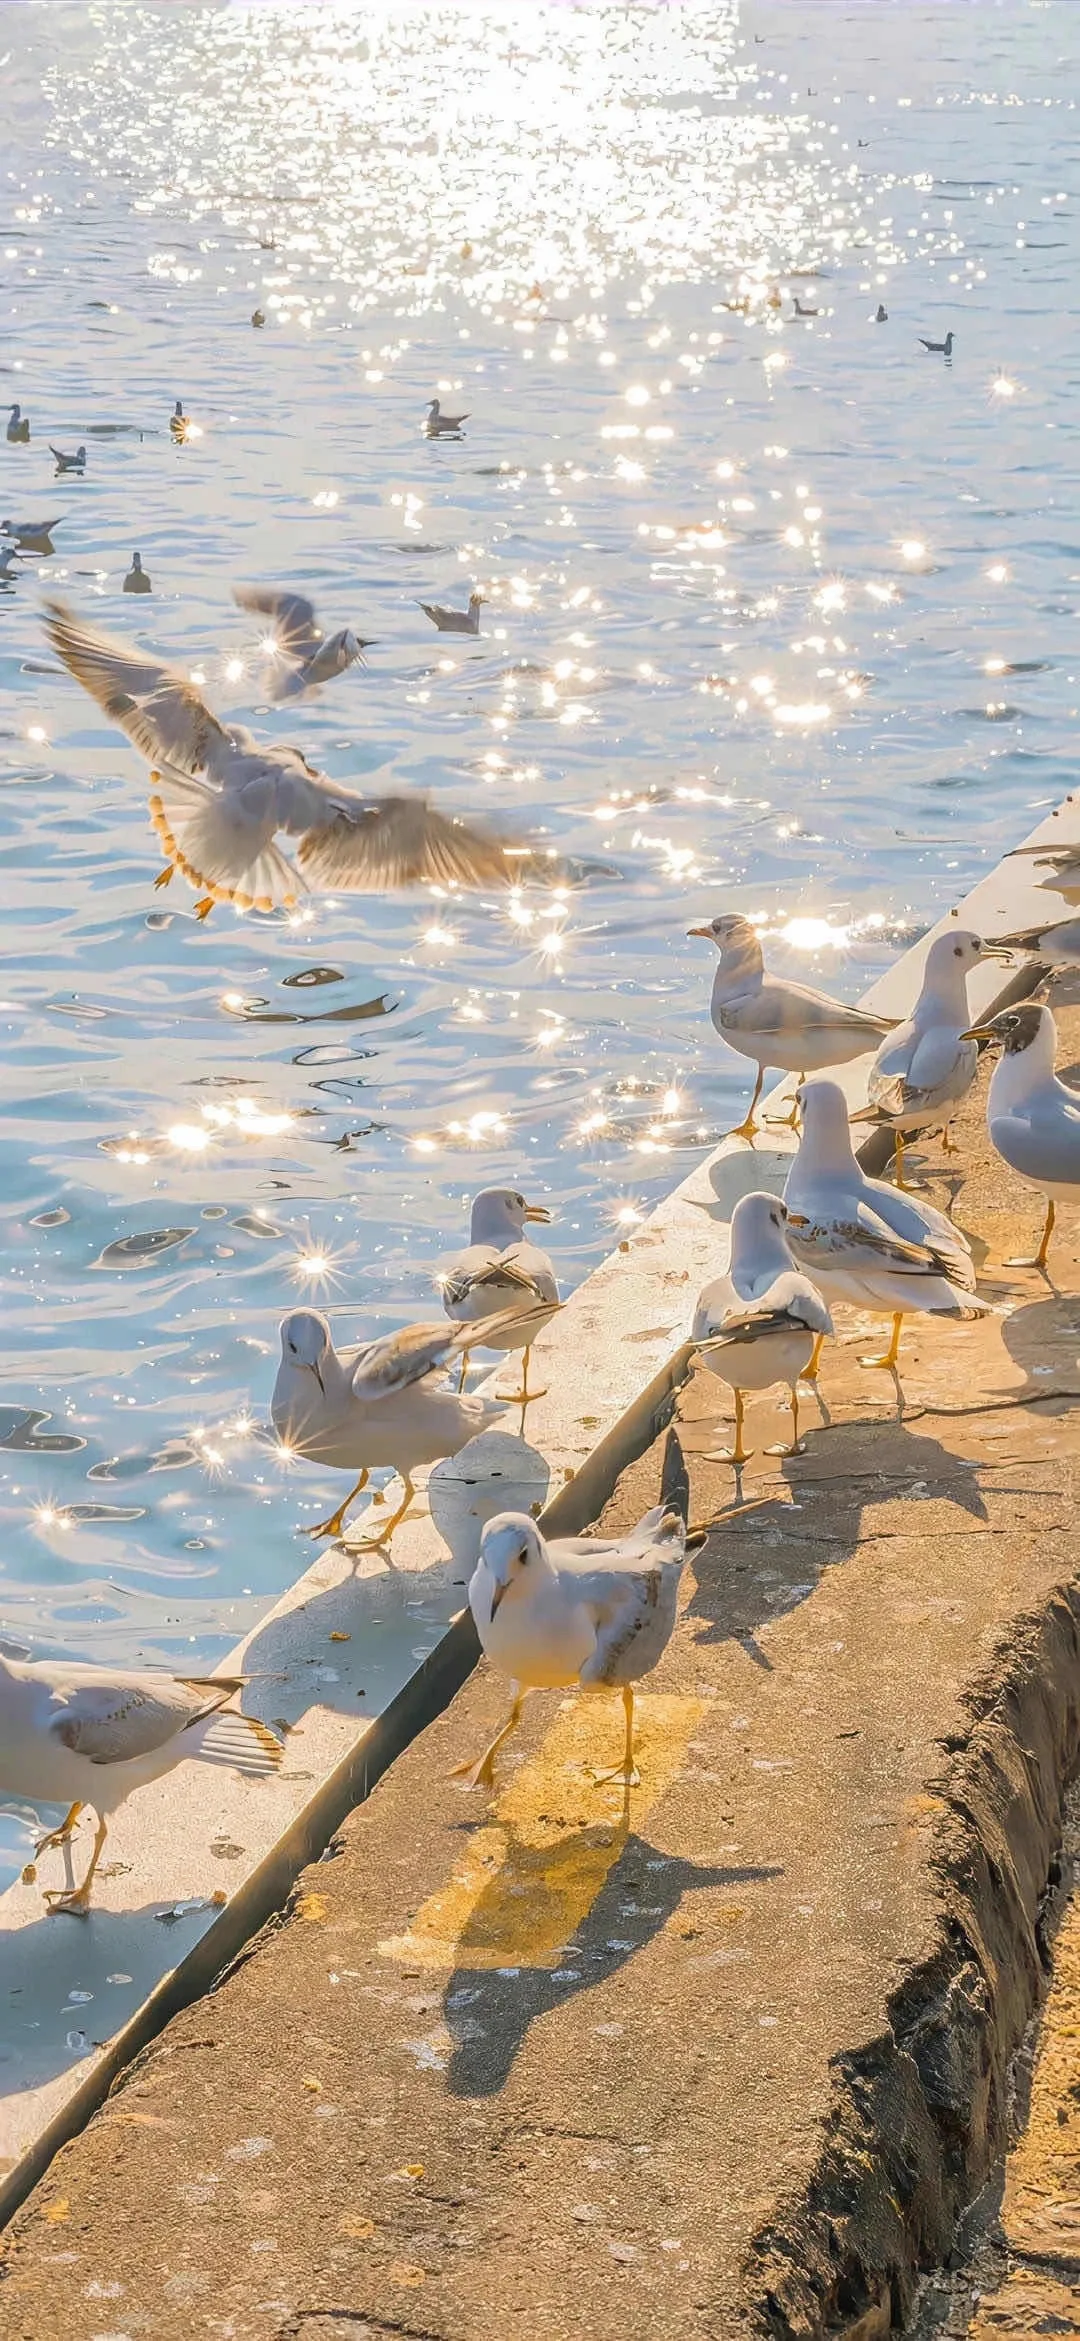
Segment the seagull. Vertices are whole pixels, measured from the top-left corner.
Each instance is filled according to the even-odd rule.
[[[63,1660],[24,1662],[0,1654],[0,1795],[68,1806],[63,1823],[40,1840],[36,1854],[68,1843],[84,1804],[93,1807],[98,1823],[89,1867],[78,1888],[46,1894],[51,1913],[86,1914],[111,1815],[137,1790],[191,1756],[264,1773],[281,1765],[281,1745],[264,1724],[235,1710],[223,1711],[244,1685],[245,1677],[179,1677],[160,1672],[128,1672]]]
[[[190,418],[185,414],[181,399],[176,399],[174,410],[169,422],[169,429],[174,438],[182,440],[186,435],[189,425]]]
[[[950,329],[943,341],[933,341],[920,336],[921,344],[926,351],[932,354],[942,354],[947,360],[951,360],[954,341],[954,332]]]
[[[1038,880],[1039,889],[1061,893],[1068,899],[1080,888],[1080,843],[1070,845],[1025,846],[1015,850],[1009,858],[1032,858],[1039,866],[1048,865],[1053,874]]]
[[[720,955],[712,987],[711,1018],[715,1029],[734,1050],[758,1063],[757,1081],[747,1117],[731,1134],[753,1141],[758,1125],[754,1117],[768,1065],[801,1075],[850,1061],[876,1048],[893,1024],[842,1004],[810,988],[766,974],[760,941],[752,925],[740,915],[731,913],[687,930],[689,936],[712,940]]]
[[[266,320],[265,313],[257,308],[252,313],[250,322],[253,327],[257,329],[265,326]]]
[[[85,470],[87,461],[85,445],[80,445],[74,455],[65,454],[49,443],[59,473],[72,472],[81,472]]]
[[[638,1784],[633,1745],[634,1683],[656,1667],[673,1633],[687,1534],[689,1483],[678,1435],[671,1430],[666,1443],[659,1503],[625,1536],[608,1539],[571,1538],[548,1543],[531,1517],[512,1511],[495,1516],[483,1529],[478,1563],[469,1585],[469,1603],[484,1652],[494,1666],[513,1680],[513,1702],[508,1719],[476,1763],[455,1768],[470,1788],[494,1786],[494,1758],[519,1721],[525,1700],[532,1689],[577,1687],[590,1692],[621,1686],[625,1720],[624,1758],[617,1770],[597,1775],[598,1781],[617,1781],[628,1789]]]
[[[5,545],[0,548],[0,582],[10,582],[13,572],[12,565],[17,558],[17,550],[14,546]]]
[[[2,519],[0,523],[0,534],[14,540],[20,550],[49,555],[53,550],[52,535],[60,520],[39,521]]]
[[[553,1265],[547,1253],[523,1238],[526,1223],[550,1224],[549,1209],[529,1202],[511,1189],[495,1188],[479,1192],[471,1204],[470,1243],[441,1267],[438,1279],[447,1316],[468,1326],[491,1316],[494,1311],[507,1311],[510,1321],[497,1347],[505,1351],[523,1349],[521,1391],[498,1395],[523,1407],[547,1393],[527,1390],[532,1340],[558,1309],[561,1299]],[[460,1387],[464,1387],[470,1352],[468,1345],[463,1349]],[[515,1308],[523,1309],[522,1326],[528,1328],[527,1338],[513,1323]],[[548,1303],[546,1315],[537,1307]]]
[[[274,630],[266,646],[269,655],[284,661],[283,670],[271,689],[271,698],[278,702],[323,684],[356,662],[364,664],[364,651],[374,643],[346,628],[326,637],[318,624],[314,604],[302,595],[282,588],[238,586],[233,588],[233,599],[242,610],[269,619]]]
[[[1006,1265],[1045,1268],[1056,1216],[1056,1201],[1080,1199],[1080,1094],[1055,1075],[1057,1032],[1052,1011],[1037,1003],[1027,1002],[1004,1010],[968,1035],[1003,1050],[991,1079],[987,1103],[987,1125],[992,1144],[1005,1162],[1027,1183],[1039,1189],[1047,1199],[1046,1218],[1038,1249],[1032,1259],[1011,1259]]]
[[[818,317],[820,313],[819,309],[813,305],[803,306],[800,302],[798,295],[794,293],[793,297],[794,307],[794,314],[797,318],[806,319]]]
[[[150,593],[153,589],[148,573],[143,569],[141,553],[137,550],[132,554],[132,567],[124,579],[122,589],[126,593],[139,594]]]
[[[294,746],[260,744],[244,726],[221,724],[183,673],[101,632],[60,601],[47,602],[46,632],[54,649],[81,685],[128,735],[151,766],[150,816],[168,860],[155,884],[166,885],[177,867],[199,893],[195,914],[203,920],[217,901],[230,901],[240,910],[290,908],[309,887],[338,891],[384,891],[425,883],[469,885],[509,882],[514,873],[509,841],[437,810],[421,796],[364,796],[323,776]],[[273,841],[278,830],[298,840],[296,869]]]
[[[424,602],[419,605],[439,631],[478,636],[480,631],[480,610],[485,597],[477,591],[470,594],[468,609],[464,612],[441,605],[430,605]]]
[[[441,409],[440,402],[437,398],[430,402],[427,412],[424,428],[427,436],[432,437],[455,434],[459,432],[465,420],[469,419],[468,413],[455,416],[444,414]]]
[[[953,1152],[947,1130],[954,1111],[972,1086],[978,1066],[978,1046],[964,1036],[971,1020],[966,981],[970,969],[987,957],[1007,961],[1012,955],[1001,943],[988,943],[973,932],[956,928],[937,936],[928,950],[920,992],[911,1016],[882,1042],[868,1077],[868,1106],[851,1117],[855,1123],[868,1122],[893,1132],[897,1187],[904,1188],[904,1135],[943,1121],[945,1151]]]
[[[23,416],[20,405],[16,403],[10,407],[8,424],[6,428],[6,438],[9,443],[30,443],[30,428],[29,419]]]
[[[975,1298],[975,1275],[969,1243],[945,1215],[888,1184],[865,1176],[853,1154],[845,1099],[837,1083],[821,1080],[803,1083],[798,1094],[804,1120],[801,1141],[784,1190],[788,1242],[796,1261],[806,1268],[827,1299],[843,1299],[892,1311],[893,1329],[888,1352],[859,1362],[896,1370],[903,1316],[910,1312],[964,1317],[985,1314],[985,1305]]]
[[[798,1380],[816,1378],[817,1360],[823,1340],[834,1331],[830,1312],[808,1276],[796,1267],[785,1232],[785,1206],[775,1195],[755,1191],[739,1198],[732,1215],[728,1273],[706,1285],[700,1293],[693,1321],[692,1339],[706,1368],[735,1391],[735,1442],[731,1453],[717,1457],[740,1467],[748,1457],[743,1441],[744,1392],[765,1390],[782,1381],[790,1388],[793,1423],[792,1446],[779,1452],[799,1454]]]
[[[879,303],[875,316],[874,322],[880,323],[888,321],[888,311],[883,303]]]
[[[1074,918],[1045,927],[1035,926],[1000,938],[1003,945],[1032,954],[1052,966],[1080,966],[1080,919]]]
[[[489,1330],[497,1343],[508,1322],[507,1313],[495,1313],[488,1323],[462,1328],[426,1323],[409,1325],[345,1353],[336,1351],[328,1322],[318,1311],[292,1311],[281,1324],[281,1356],[271,1404],[273,1423],[286,1449],[311,1461],[359,1474],[356,1483],[329,1519],[306,1532],[316,1537],[341,1535],[348,1506],[366,1485],[372,1469],[390,1466],[401,1475],[404,1501],[372,1542],[383,1546],[407,1512],[415,1494],[411,1473],[418,1467],[455,1454],[474,1437],[503,1417],[504,1408],[478,1395],[454,1393],[438,1376],[438,1370],[467,1345],[487,1345]]]

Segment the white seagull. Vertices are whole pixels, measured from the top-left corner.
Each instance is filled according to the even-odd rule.
[[[758,1127],[755,1114],[767,1067],[805,1075],[846,1062],[874,1050],[892,1027],[892,1022],[846,1006],[813,989],[766,973],[760,941],[748,919],[730,913],[688,930],[688,935],[713,941],[719,954],[711,995],[711,1019],[715,1029],[734,1050],[758,1063],[757,1079],[748,1115],[730,1134],[753,1140]]]
[[[690,1488],[678,1435],[671,1430],[666,1443],[659,1503],[624,1537],[608,1539],[571,1538],[548,1543],[528,1514],[508,1512],[491,1519],[483,1528],[479,1560],[469,1586],[469,1603],[485,1655],[514,1684],[510,1717],[476,1763],[455,1768],[471,1788],[494,1786],[494,1757],[519,1722],[525,1700],[532,1689],[579,1687],[589,1692],[621,1687],[626,1721],[623,1765],[597,1778],[637,1785],[633,1739],[634,1683],[657,1666],[675,1625],[679,1581],[685,1555]]]
[[[39,1842],[36,1854],[68,1842],[84,1804],[96,1811],[98,1823],[90,1864],[78,1888],[46,1894],[51,1911],[85,1915],[111,1815],[132,1793],[190,1757],[265,1773],[281,1764],[281,1745],[261,1721],[225,1707],[244,1685],[244,1677],[174,1677],[164,1673],[123,1671],[62,1660],[23,1662],[0,1655],[0,1795],[68,1806],[64,1821]]]
[[[1080,1094],[1055,1075],[1057,1031],[1050,1009],[1028,1001],[1003,1011],[971,1033],[972,1040],[984,1039],[1003,1050],[991,1077],[987,1103],[987,1125],[992,1144],[1010,1168],[1047,1198],[1046,1218],[1038,1250],[1032,1259],[1015,1259],[1007,1265],[1045,1267],[1056,1216],[1056,1201],[1080,1199]]]
[[[788,1243],[797,1262],[806,1268],[827,1299],[842,1299],[892,1312],[893,1328],[888,1352],[859,1362],[896,1369],[903,1316],[911,1312],[967,1317],[985,1314],[985,1306],[975,1298],[975,1274],[969,1243],[944,1214],[887,1183],[866,1177],[854,1156],[844,1095],[836,1083],[821,1080],[803,1084],[798,1094],[804,1121],[801,1140],[784,1192]]]
[[[454,416],[447,414],[442,411],[439,399],[435,398],[430,403],[427,410],[424,427],[425,433],[430,437],[455,434],[459,432],[463,424],[469,417],[468,412]]]
[[[484,598],[477,590],[471,593],[467,611],[462,611],[443,605],[430,605],[423,601],[419,605],[439,631],[478,636],[480,629],[480,612]]]
[[[952,1151],[947,1125],[975,1079],[979,1047],[965,1036],[971,1020],[966,981],[971,968],[987,957],[1009,961],[1011,954],[1002,944],[986,942],[975,933],[957,928],[936,937],[927,953],[921,989],[910,1018],[883,1040],[867,1079],[869,1105],[852,1116],[854,1123],[869,1122],[893,1132],[897,1186],[904,1188],[904,1135],[943,1122],[945,1152]]]
[[[366,1485],[372,1469],[391,1466],[403,1480],[403,1501],[372,1542],[383,1545],[407,1512],[415,1494],[411,1473],[420,1466],[451,1456],[504,1415],[505,1408],[478,1395],[453,1392],[439,1371],[468,1344],[498,1344],[508,1319],[496,1312],[488,1325],[411,1324],[344,1353],[336,1350],[328,1322],[318,1311],[292,1311],[281,1324],[281,1355],[271,1405],[273,1423],[286,1450],[317,1463],[360,1475],[331,1517],[306,1532],[313,1536],[340,1536],[348,1507]]]
[[[80,684],[125,732],[151,766],[150,818],[168,860],[155,885],[166,885],[178,868],[200,895],[195,914],[203,919],[220,900],[260,912],[292,907],[307,890],[380,892],[433,882],[442,886],[509,883],[515,874],[506,840],[438,811],[423,796],[364,796],[325,777],[294,746],[261,745],[243,725],[220,723],[185,674],[101,632],[59,601],[47,603],[46,631],[53,647]],[[298,840],[296,869],[274,843],[278,830]]]
[[[496,1347],[505,1351],[523,1350],[521,1390],[498,1395],[510,1403],[526,1405],[547,1393],[527,1389],[532,1340],[558,1309],[561,1300],[554,1267],[546,1251],[523,1237],[526,1223],[549,1224],[551,1215],[545,1206],[530,1203],[513,1189],[497,1188],[480,1191],[472,1201],[469,1245],[441,1265],[437,1279],[448,1318],[472,1326],[500,1311],[510,1318]],[[468,1344],[462,1351],[461,1384],[463,1388],[470,1354]]]
[[[799,1453],[798,1381],[814,1377],[821,1344],[834,1329],[828,1308],[808,1276],[795,1265],[785,1232],[786,1208],[777,1196],[755,1191],[740,1198],[732,1213],[728,1272],[703,1287],[695,1311],[691,1336],[705,1366],[735,1392],[735,1441],[731,1452],[718,1458],[742,1466],[749,1452],[743,1442],[745,1391],[761,1391],[783,1382],[789,1387],[793,1424],[792,1446],[783,1453]]]
[[[282,587],[234,586],[233,599],[243,611],[269,619],[273,630],[265,646],[269,656],[282,661],[282,671],[275,679],[270,696],[275,703],[319,687],[357,662],[364,664],[364,650],[375,645],[372,638],[362,638],[347,627],[326,637],[318,623],[314,604],[304,596]]]

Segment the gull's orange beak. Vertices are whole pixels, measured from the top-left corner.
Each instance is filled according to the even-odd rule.
[[[688,938],[695,937],[713,940],[712,929],[706,925],[691,927],[686,931]]]
[[[551,1212],[547,1207],[536,1205],[527,1205],[524,1214],[524,1221],[547,1225],[551,1223]]]

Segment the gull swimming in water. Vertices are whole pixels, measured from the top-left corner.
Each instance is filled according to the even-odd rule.
[[[1045,1268],[1059,1200],[1080,1200],[1080,1092],[1066,1085],[1055,1073],[1057,1034],[1054,1016],[1046,1006],[1026,1001],[1002,1012],[971,1031],[972,1040],[985,1040],[1003,1051],[993,1070],[987,1101],[987,1126],[992,1145],[1012,1170],[1046,1197],[1047,1209],[1041,1240],[1034,1258],[1010,1260],[1007,1265]]]
[[[244,1686],[244,1677],[175,1677],[165,1673],[124,1671],[63,1660],[26,1662],[0,1655],[0,1795],[68,1806],[64,1821],[39,1842],[36,1853],[68,1843],[83,1806],[93,1807],[98,1823],[90,1864],[78,1888],[46,1894],[51,1912],[85,1915],[112,1814],[137,1790],[191,1757],[264,1774],[281,1764],[281,1744],[261,1721],[225,1707]]]
[[[836,1083],[820,1079],[803,1084],[798,1094],[803,1117],[801,1142],[785,1186],[786,1230],[791,1251],[827,1299],[844,1299],[892,1312],[893,1328],[888,1352],[859,1362],[896,1370],[903,1317],[909,1313],[946,1314],[963,1318],[985,1314],[985,1305],[975,1297],[975,1273],[968,1241],[944,1214],[891,1185],[865,1176],[854,1155],[844,1094]]]
[[[84,471],[86,467],[86,446],[81,444],[74,454],[65,454],[50,443],[50,451],[54,458],[59,473]]]
[[[921,989],[911,1016],[882,1042],[868,1076],[868,1106],[851,1117],[855,1123],[868,1122],[893,1132],[897,1186],[904,1188],[904,1135],[942,1121],[946,1153],[953,1151],[948,1133],[949,1121],[975,1080],[979,1047],[965,1036],[971,1019],[967,993],[967,973],[984,958],[1007,960],[1012,956],[1002,943],[988,943],[971,931],[953,928],[935,938],[927,953]]]
[[[16,403],[10,407],[8,424],[6,430],[6,438],[9,443],[28,443],[30,439],[30,428],[29,419],[23,416],[20,405]]]
[[[807,1274],[795,1266],[785,1230],[786,1210],[780,1198],[762,1191],[741,1196],[731,1216],[729,1271],[703,1287],[695,1311],[691,1337],[705,1367],[734,1390],[736,1434],[731,1452],[717,1458],[741,1467],[749,1454],[743,1443],[745,1391],[761,1391],[783,1382],[789,1387],[793,1422],[792,1445],[780,1453],[799,1454],[798,1381],[816,1377],[817,1358],[824,1339],[834,1331],[829,1310]]]
[[[149,576],[143,567],[141,554],[137,549],[132,556],[132,567],[124,579],[122,589],[125,593],[136,594],[143,594],[152,592],[152,584]]]
[[[318,624],[314,604],[302,595],[283,588],[234,586],[232,597],[241,610],[270,619],[274,631],[266,646],[268,655],[283,660],[283,669],[271,688],[271,700],[281,701],[318,687],[357,662],[364,664],[364,652],[374,641],[359,637],[348,627],[326,636]]]
[[[507,1322],[505,1314],[494,1313],[489,1326],[409,1325],[346,1352],[337,1352],[327,1320],[318,1311],[292,1311],[281,1324],[281,1356],[271,1404],[273,1423],[286,1449],[309,1460],[360,1475],[331,1517],[306,1532],[313,1536],[340,1536],[348,1506],[366,1485],[372,1469],[390,1466],[401,1475],[404,1500],[372,1542],[383,1545],[407,1512],[415,1494],[411,1473],[418,1467],[451,1456],[503,1416],[504,1408],[478,1395],[453,1392],[439,1371],[468,1344],[498,1344]]]
[[[754,1118],[767,1066],[804,1075],[847,1062],[876,1048],[893,1023],[844,1005],[806,986],[766,974],[760,940],[748,919],[733,913],[688,930],[689,936],[712,940],[720,954],[711,995],[711,1020],[717,1032],[735,1050],[758,1064],[757,1080],[748,1114],[731,1134],[752,1140],[759,1126]]]
[[[919,336],[923,349],[931,354],[942,354],[947,360],[951,360],[954,342],[954,334],[950,328],[943,341],[938,342]]]
[[[479,636],[480,626],[480,611],[485,597],[475,590],[470,596],[467,612],[463,612],[443,605],[430,605],[424,602],[419,605],[439,631]]]
[[[495,1516],[483,1528],[478,1562],[469,1586],[469,1603],[484,1653],[495,1667],[513,1681],[513,1702],[509,1717],[476,1763],[455,1768],[471,1788],[494,1786],[494,1757],[518,1724],[526,1697],[535,1688],[621,1689],[626,1723],[622,1766],[596,1776],[632,1787],[639,1782],[634,1760],[634,1683],[656,1667],[671,1637],[676,1618],[678,1588],[685,1555],[690,1487],[678,1436],[670,1430],[666,1444],[659,1503],[625,1536],[608,1539],[570,1538],[548,1543],[529,1514],[509,1512]]]
[[[165,885],[178,868],[199,894],[195,914],[203,920],[216,902],[229,901],[241,910],[291,908],[308,889],[381,892],[431,882],[442,886],[508,883],[515,874],[508,841],[435,809],[423,796],[364,796],[322,774],[293,746],[261,744],[244,726],[220,723],[183,672],[104,634],[60,601],[47,602],[46,630],[52,645],[78,682],[127,734],[151,767],[150,817],[167,859],[156,885]],[[298,840],[296,869],[273,842],[278,830]]]
[[[496,1346],[502,1351],[523,1350],[521,1390],[497,1395],[525,1407],[546,1392],[527,1389],[532,1341],[561,1305],[555,1270],[547,1252],[523,1237],[526,1223],[549,1224],[551,1215],[546,1207],[529,1203],[519,1192],[498,1187],[479,1192],[472,1202],[469,1244],[441,1266],[438,1279],[447,1316],[461,1324],[476,1324],[500,1310],[508,1315],[507,1327]],[[470,1353],[468,1345],[462,1351],[461,1384],[463,1388]],[[515,1308],[520,1312],[520,1329],[514,1323]]]
[[[47,555],[54,550],[52,539],[53,532],[60,523],[57,519],[45,521],[2,519],[0,523],[0,534],[15,540],[18,550]]]
[[[190,418],[184,412],[182,400],[178,398],[175,403],[174,410],[169,422],[170,432],[175,439],[182,440],[187,434],[190,422]]]
[[[427,436],[434,437],[458,433],[465,420],[469,419],[468,412],[455,416],[445,414],[441,408],[440,401],[436,398],[431,401],[427,410],[424,428]]]

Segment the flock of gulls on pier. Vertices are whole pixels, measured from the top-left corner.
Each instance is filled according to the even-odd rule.
[[[710,1013],[717,1034],[757,1069],[750,1108],[732,1136],[753,1147],[767,1070],[798,1077],[788,1126],[799,1133],[783,1193],[747,1192],[734,1207],[725,1270],[700,1293],[691,1328],[696,1357],[734,1396],[733,1467],[745,1465],[746,1396],[781,1385],[790,1393],[793,1454],[799,1451],[799,1387],[816,1381],[836,1302],[850,1302],[892,1320],[886,1350],[860,1363],[897,1372],[904,1317],[984,1315],[968,1238],[905,1182],[905,1142],[912,1134],[948,1130],[975,1079],[981,1047],[996,1052],[986,1111],[993,1148],[1047,1204],[1033,1266],[1045,1268],[1058,1200],[1080,1197],[1080,1095],[1057,1078],[1055,1018],[1041,999],[1023,998],[980,1023],[971,1017],[967,978],[987,958],[1080,966],[1080,916],[987,940],[950,920],[929,946],[918,1001],[899,1024],[768,972],[754,925],[728,913],[688,930],[716,950]],[[150,820],[165,856],[156,887],[180,875],[195,889],[200,919],[221,901],[247,912],[289,909],[306,890],[373,892],[422,885],[482,887],[545,871],[528,845],[440,811],[420,795],[366,796],[327,779],[297,747],[262,743],[241,724],[219,721],[188,677],[52,599],[45,604],[45,633],[65,667],[136,747],[147,767]],[[554,1263],[527,1231],[551,1213],[513,1188],[488,1188],[474,1198],[467,1240],[438,1276],[444,1315],[341,1351],[320,1312],[296,1308],[285,1317],[270,1415],[290,1454],[349,1476],[349,1492],[311,1536],[342,1538],[348,1509],[376,1470],[397,1473],[402,1496],[366,1542],[384,1551],[411,1506],[418,1469],[459,1453],[482,1431],[546,1395],[528,1381],[533,1344],[562,1306]],[[492,1787],[494,1759],[534,1687],[621,1690],[626,1724],[622,1763],[604,1779],[634,1785],[634,1684],[655,1667],[672,1633],[689,1531],[689,1481],[676,1431],[668,1434],[659,1503],[628,1535],[548,1541],[530,1514],[506,1511],[486,1523],[468,1597],[482,1647],[514,1687],[508,1722],[467,1773],[470,1786]],[[92,1854],[82,1881],[46,1895],[50,1910],[86,1914],[111,1815],[133,1791],[191,1756],[264,1774],[281,1763],[281,1745],[266,1725],[230,1705],[244,1679],[186,1677],[0,1656],[0,1795],[66,1806],[66,1817],[37,1850],[67,1849],[84,1806],[98,1816]],[[236,587],[238,605],[272,630],[274,700],[300,699],[361,661],[370,643],[350,628],[326,637],[306,596],[277,586]],[[491,1396],[465,1388],[474,1350],[521,1357],[520,1387]],[[893,1181],[867,1176],[854,1153],[852,1123],[890,1133],[895,1155]],[[1080,903],[1080,847],[1024,848],[1048,866],[1047,888]],[[852,1116],[833,1070],[870,1055],[866,1108]],[[440,631],[478,634],[482,596],[475,592],[466,612],[422,605]],[[40,549],[55,523],[1,524],[18,549]],[[466,421],[431,403],[423,427],[430,438],[456,437]],[[52,451],[60,472],[85,468],[85,448]],[[28,418],[12,407],[7,440],[28,444]],[[124,590],[152,590],[137,552]],[[193,428],[178,400],[168,428],[181,441]],[[951,358],[953,336],[925,347]]]

